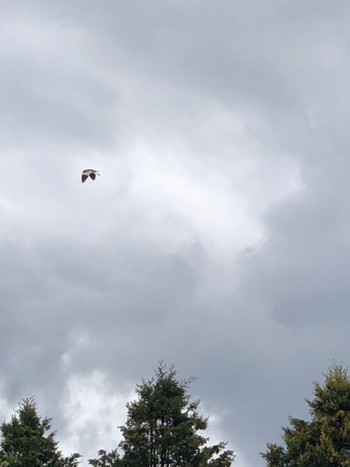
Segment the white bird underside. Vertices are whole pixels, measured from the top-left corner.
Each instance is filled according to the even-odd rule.
[[[85,169],[82,171],[81,180],[83,184],[89,177],[93,180],[97,179],[96,178],[96,175],[100,175],[99,171],[95,169]]]

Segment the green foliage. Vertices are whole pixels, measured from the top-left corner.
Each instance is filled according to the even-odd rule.
[[[105,450],[101,450],[98,452],[99,458],[97,459],[93,459],[89,460],[90,465],[94,467],[113,467],[124,466],[123,462],[117,452],[117,450],[113,450],[109,453],[108,454]]]
[[[210,447],[206,445],[209,440],[199,433],[207,428],[209,421],[198,413],[199,401],[190,401],[190,397],[187,392],[192,379],[181,381],[176,380],[176,371],[172,368],[168,369],[161,363],[158,367],[155,378],[136,386],[136,391],[138,396],[137,400],[127,404],[127,423],[121,429],[124,439],[119,445],[124,453],[122,459],[116,458],[106,463],[106,455],[105,451],[100,451],[100,458],[96,460],[89,460],[90,464],[96,467],[112,467],[116,466],[135,467],[156,467],[173,465],[187,467],[228,467],[232,465],[234,456],[232,451],[224,450],[226,443],[220,443]]]
[[[267,443],[267,452],[261,454],[263,458],[267,461],[267,465],[272,467],[282,467],[286,466],[285,459],[285,451],[283,447],[276,445],[278,444]]]
[[[328,369],[323,386],[314,381],[314,400],[305,399],[310,409],[311,418],[310,422],[291,417],[289,419],[291,427],[283,428],[283,437],[286,447],[284,448],[275,444],[268,444],[266,453],[261,454],[269,467],[289,467],[293,466],[304,467],[350,467],[350,378],[347,370],[340,365],[335,364]]]
[[[70,457],[64,458],[59,450],[57,441],[54,438],[56,433],[52,432],[48,434],[45,433],[51,429],[51,420],[47,418],[42,419],[38,416],[35,402],[31,399],[24,399],[12,417],[11,422],[7,423],[2,423],[0,429],[2,437],[1,441],[0,462],[0,467],[73,467],[78,465],[77,459],[81,456],[78,454],[74,454]]]

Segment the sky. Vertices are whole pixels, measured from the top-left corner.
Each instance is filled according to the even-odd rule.
[[[309,417],[304,397],[312,397],[313,381],[320,380],[334,360],[349,366],[350,286],[349,130],[350,110],[347,99],[350,77],[349,1],[225,0],[126,0],[97,2],[89,0],[14,0],[0,4],[0,143],[2,170],[0,189],[0,316],[1,340],[0,420],[7,420],[22,398],[34,396],[41,416],[52,417],[61,449],[66,455],[77,451],[84,455],[82,466],[101,449],[114,449],[121,438],[117,427],[126,423],[126,402],[134,399],[136,384],[152,377],[160,360],[176,368],[179,378],[196,377],[189,391],[209,420],[210,442],[227,441],[238,467],[264,466],[260,453],[268,442],[281,442],[282,426],[288,425],[288,416]],[[80,182],[81,170],[89,166],[101,170],[97,181]]]

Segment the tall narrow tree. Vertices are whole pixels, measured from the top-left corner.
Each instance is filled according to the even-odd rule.
[[[90,464],[96,466],[104,465],[110,467],[122,465],[126,467],[168,467],[172,466],[195,467],[211,466],[216,467],[228,467],[232,465],[234,457],[233,452],[225,449],[226,443],[222,443],[212,446],[207,446],[208,439],[201,434],[208,426],[208,419],[198,413],[199,401],[191,401],[188,391],[192,378],[182,381],[177,380],[175,371],[172,367],[168,370],[162,362],[158,367],[155,378],[136,386],[137,400],[127,404],[127,422],[121,429],[124,438],[119,445],[125,455],[120,459],[115,458],[108,464],[102,462],[106,460],[106,453],[101,451],[100,459],[90,460]]]
[[[79,454],[74,454],[69,457],[63,457],[61,451],[58,450],[58,443],[55,439],[55,432],[46,433],[51,430],[51,419],[47,418],[42,419],[38,416],[36,405],[33,399],[24,399],[15,413],[9,423],[2,423],[0,429],[2,437],[1,441],[0,460],[0,467],[73,467],[78,465]]]

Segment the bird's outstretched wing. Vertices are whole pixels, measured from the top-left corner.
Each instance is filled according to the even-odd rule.
[[[93,172],[91,173],[90,174],[90,178],[93,180],[97,179],[96,178],[96,174]]]
[[[89,176],[83,173],[81,177],[81,182],[84,183],[88,177]]]

